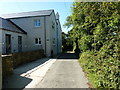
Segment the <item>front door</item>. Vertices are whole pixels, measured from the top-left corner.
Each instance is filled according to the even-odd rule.
[[[12,53],[11,52],[11,35],[7,34],[6,35],[6,54]]]
[[[18,52],[21,52],[22,50],[22,36],[18,36]]]

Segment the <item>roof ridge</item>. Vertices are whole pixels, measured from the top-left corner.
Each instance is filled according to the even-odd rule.
[[[51,9],[47,10],[42,10],[30,11],[18,12],[14,13],[10,13],[2,14],[3,15],[16,14],[29,13],[34,12],[47,11],[54,11],[54,9]]]
[[[44,16],[51,15],[52,12],[54,12],[54,9],[49,9],[51,10],[40,10],[36,11],[22,12],[16,13],[2,14],[3,19],[4,18],[9,18],[7,19],[14,18],[20,18],[25,17],[38,16]]]

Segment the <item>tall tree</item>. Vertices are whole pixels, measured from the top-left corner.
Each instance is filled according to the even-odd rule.
[[[120,90],[120,81],[119,76],[120,70],[119,72],[120,64],[120,21],[120,2],[74,2],[72,8],[72,15],[68,16],[66,20],[67,20],[67,23],[65,24],[68,28],[72,26],[70,37],[74,38],[72,42],[76,43],[76,39],[78,42],[78,48],[84,53],[81,53],[81,60],[86,60],[87,62],[88,59],[88,63],[84,63],[84,65],[83,66],[87,68],[89,72],[92,72],[94,69],[96,77],[100,79],[97,83],[96,87],[104,87],[109,88],[107,87],[115,88],[119,88]],[[85,51],[88,55],[90,54],[93,60],[93,61],[86,56],[85,54],[84,56]],[[101,74],[97,77],[96,73],[100,72],[99,73]],[[90,66],[92,62],[92,66],[92,67],[89,68],[89,64]],[[77,46],[74,44],[74,48],[75,47]],[[95,67],[95,66],[98,68],[97,70]],[[105,65],[106,66],[101,66],[101,65]],[[94,61],[97,63],[93,63]],[[86,59],[84,58],[87,58],[87,60]],[[104,74],[103,72],[104,70]]]

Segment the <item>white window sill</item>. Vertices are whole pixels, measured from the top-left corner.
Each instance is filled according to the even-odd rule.
[[[41,44],[34,44],[37,45],[43,45]]]
[[[36,28],[41,27],[39,26],[33,26]]]

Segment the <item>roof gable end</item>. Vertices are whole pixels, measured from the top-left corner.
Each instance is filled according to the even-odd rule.
[[[7,19],[1,18],[0,16],[0,27],[1,29],[10,31],[15,32],[26,34],[28,33],[26,32],[21,28],[15,24],[11,21]]]

